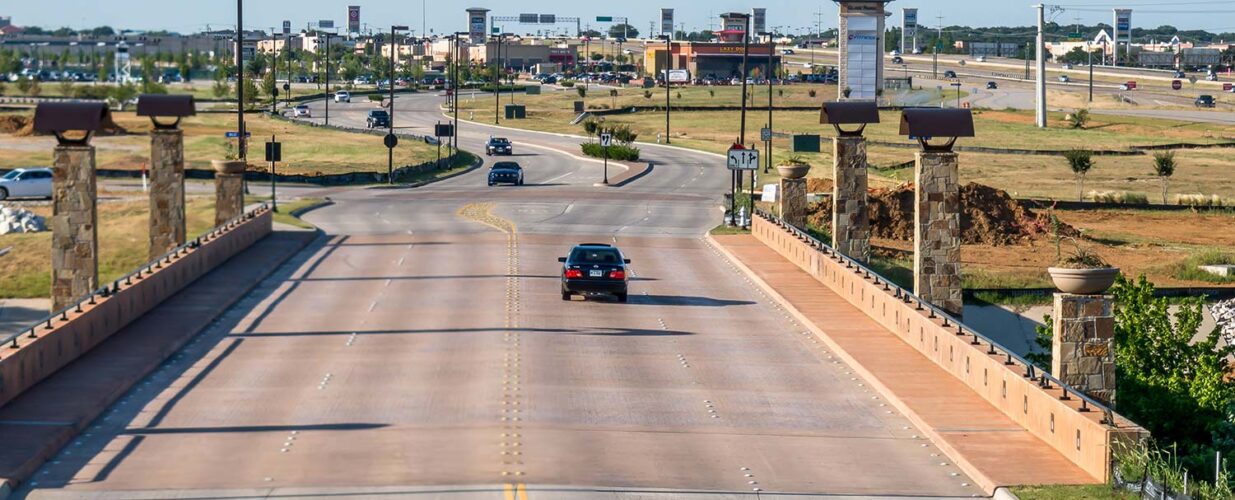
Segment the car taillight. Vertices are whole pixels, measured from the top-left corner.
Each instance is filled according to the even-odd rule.
[[[625,279],[626,275],[623,270],[614,270],[609,273],[609,278],[614,279]]]
[[[583,272],[578,269],[567,269],[565,272],[565,278],[583,278]]]

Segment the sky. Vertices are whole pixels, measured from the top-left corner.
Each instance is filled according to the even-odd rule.
[[[361,22],[378,25],[405,24],[421,35],[423,29],[444,32],[466,29],[464,7],[487,7],[492,15],[513,16],[523,13],[551,13],[563,17],[578,17],[598,28],[604,25],[594,21],[596,16],[628,17],[632,25],[646,33],[650,22],[658,21],[660,7],[674,7],[677,24],[684,24],[687,32],[710,28],[720,12],[767,7],[769,26],[806,27],[821,17],[824,29],[836,26],[837,6],[832,0],[746,0],[625,0],[618,2],[563,0],[415,0],[247,0],[245,7],[245,24],[248,29],[270,29],[289,19],[296,30],[313,21],[332,18],[338,26],[346,26],[347,5],[361,5]],[[106,25],[124,29],[151,30],[163,29],[185,33],[235,25],[235,0],[47,0],[41,2],[11,0],[0,2],[0,16],[12,16],[14,25],[82,28]],[[1133,25],[1147,27],[1170,24],[1182,29],[1235,32],[1235,2],[1228,0],[1128,0],[1120,3],[1110,0],[1077,0],[1061,4],[1065,10],[1052,16],[1057,23],[1072,24],[1078,16],[1082,24],[1111,23],[1111,8],[1122,7],[1133,8]],[[941,14],[943,25],[993,26],[1006,25],[1028,25],[1035,22],[1030,0],[895,0],[888,7],[895,13],[888,23],[899,24],[900,7],[919,7],[919,23],[933,27]],[[503,23],[506,31],[520,33],[536,31],[537,26]]]

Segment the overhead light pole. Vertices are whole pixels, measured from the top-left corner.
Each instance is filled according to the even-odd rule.
[[[1036,46],[1037,70],[1035,91],[1036,99],[1036,124],[1038,128],[1047,128],[1046,96],[1046,72],[1044,40],[1045,36],[1044,30],[1045,18],[1044,12],[1045,4],[1039,4],[1034,7],[1037,11],[1037,29]]]
[[[671,108],[670,93],[670,75],[673,64],[672,39],[671,35],[662,35],[660,38],[664,39],[666,44],[666,66],[664,79],[666,89],[665,100],[665,144],[671,143],[670,136],[670,112]]]
[[[389,44],[391,52],[390,61],[390,70],[388,76],[389,97],[388,124],[388,137],[394,137],[395,102],[394,87],[394,77],[398,52],[397,31],[404,31],[408,30],[408,26],[398,25],[391,25],[391,39]],[[393,167],[393,158],[394,144],[388,145],[388,184],[394,184]]]
[[[237,84],[237,92],[238,104],[237,115],[238,151],[241,161],[247,161],[247,156],[245,134],[244,107],[244,86],[245,82],[243,48],[244,41],[243,30],[243,0],[237,0],[236,46]]]

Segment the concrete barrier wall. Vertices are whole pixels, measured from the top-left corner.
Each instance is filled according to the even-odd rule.
[[[0,407],[9,402],[26,390],[70,363],[197,279],[272,232],[272,212],[262,207],[251,218],[221,227],[203,237],[200,247],[185,250],[145,272],[136,275],[129,281],[119,281],[119,290],[106,297],[96,297],[93,304],[83,303],[80,310],[70,309],[66,314],[36,327],[33,339],[26,333],[0,348]]]
[[[1009,364],[1009,357],[993,352],[988,343],[978,343],[972,334],[958,335],[956,326],[944,326],[944,321],[895,296],[893,291],[845,265],[839,258],[828,255],[776,224],[761,217],[755,217],[751,230],[756,238],[802,269],[962,382],[1032,434],[1046,442],[1096,479],[1109,480],[1112,448],[1115,442],[1147,435],[1145,431],[1126,419],[1116,416],[1117,426],[1104,425],[1102,411],[1081,411],[1082,403],[1076,396],[1063,401],[1064,390],[1053,383],[1048,389],[1028,378],[1027,370],[1021,364]]]

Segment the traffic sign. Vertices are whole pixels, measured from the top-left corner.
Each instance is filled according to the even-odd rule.
[[[234,131],[229,131],[225,133],[225,137],[228,138],[239,138],[239,133]],[[246,138],[251,137],[251,132],[246,131],[245,136]]]
[[[773,137],[772,129],[767,127],[763,127],[760,132],[761,140],[766,142],[767,141],[772,141]]]
[[[735,148],[728,150],[727,167],[731,170],[755,170],[759,168],[759,151],[752,149],[742,149]]]
[[[1171,83],[1171,88],[1174,90],[1180,90],[1182,87],[1182,82],[1179,80],[1173,80]]]
[[[290,91],[290,87],[291,88],[289,83],[284,83],[282,86],[283,90],[286,91]]]
[[[435,124],[435,137],[454,137],[454,128],[453,124]]]
[[[1222,87],[1224,92],[1229,92],[1233,90],[1234,87],[1235,89],[1235,84],[1229,83],[1223,83]]]
[[[608,133],[604,133],[600,135],[600,142],[601,146],[607,148],[611,146],[612,140],[612,134]]]
[[[392,149],[396,147],[398,143],[398,138],[394,133],[389,133],[384,136],[384,144],[388,149]]]
[[[596,19],[597,22],[613,22],[613,17],[611,16],[597,16]]]
[[[281,162],[281,142],[267,142],[265,145],[265,161],[270,162]]]

